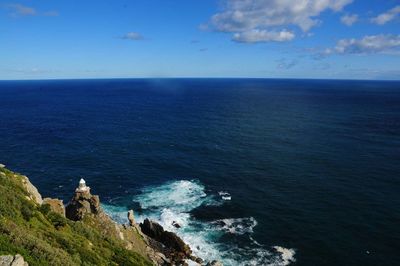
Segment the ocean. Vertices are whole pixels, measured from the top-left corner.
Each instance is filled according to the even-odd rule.
[[[126,211],[133,208],[138,222],[149,217],[159,222],[168,230],[176,232],[190,245],[195,254],[208,260],[219,259],[226,265],[399,265],[400,240],[400,82],[377,81],[252,79],[104,79],[92,80],[0,81],[0,162],[9,168],[29,176],[43,196],[56,197],[68,202],[81,177],[85,178],[93,193],[99,195],[105,211],[120,223],[127,222]],[[182,226],[178,229],[171,225],[174,221]]]

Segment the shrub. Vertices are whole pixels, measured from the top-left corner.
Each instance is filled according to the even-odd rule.
[[[66,218],[65,218],[59,214],[53,212],[49,212],[47,215],[48,218],[56,229],[59,229],[67,225],[67,221]]]
[[[45,215],[46,215],[50,212],[51,208],[49,204],[43,204],[39,207],[39,211],[41,212]]]
[[[22,205],[21,208],[21,214],[26,221],[29,221],[33,215],[33,210],[26,205]]]

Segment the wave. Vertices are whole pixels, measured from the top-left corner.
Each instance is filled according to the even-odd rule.
[[[221,196],[221,197],[223,200],[230,201],[232,198],[230,194],[228,192],[224,191],[221,191],[217,193]]]
[[[177,181],[172,181],[156,186],[145,187],[140,194],[135,195],[130,198],[130,202],[139,202],[141,210],[135,213],[137,222],[142,222],[145,218],[149,218],[158,222],[167,230],[176,233],[189,245],[196,256],[206,259],[207,261],[218,260],[222,262],[225,266],[234,265],[272,265],[283,266],[295,261],[295,251],[278,246],[267,248],[257,243],[251,236],[255,227],[257,226],[257,220],[253,217],[233,218],[221,219],[208,222],[200,221],[194,218],[190,212],[195,209],[201,206],[214,206],[223,205],[226,200],[222,197],[231,197],[228,192],[222,191],[218,192],[219,198],[214,195],[207,195],[205,188],[198,180],[179,180]],[[111,201],[109,204],[103,204],[103,208],[112,218],[121,223],[127,223],[127,218],[126,213],[129,207],[116,205]],[[245,244],[241,241],[233,241],[232,243],[221,240],[228,235],[235,237],[246,238]],[[178,228],[176,224],[180,225]]]
[[[238,234],[242,235],[246,233],[253,233],[253,228],[257,225],[257,221],[252,217],[248,217],[250,218],[238,218],[222,219],[212,222],[213,225],[217,226],[219,230],[224,230],[222,231],[228,232],[232,234]]]

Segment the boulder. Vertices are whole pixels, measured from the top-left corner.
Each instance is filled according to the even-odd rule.
[[[161,239],[164,232],[164,230],[162,226],[155,222],[148,220],[150,219],[145,219],[143,223],[140,224],[140,227],[143,233],[152,238],[160,242],[163,242],[159,240]]]
[[[39,205],[41,205],[43,201],[42,198],[42,197],[35,186],[33,185],[32,184],[28,178],[29,177],[23,176],[22,177],[22,182],[23,186],[28,193],[29,194],[29,198]]]
[[[205,266],[223,266],[223,265],[220,261],[214,260],[211,262],[207,263],[207,265]]]
[[[28,266],[28,263],[24,261],[24,258],[20,255],[18,254],[14,256],[14,259],[11,265],[12,266]]]
[[[181,225],[175,221],[173,221],[172,224],[174,227],[178,229],[181,228]]]
[[[202,265],[204,261],[203,260],[203,259],[196,257],[192,256],[191,259],[192,260],[201,265]]]
[[[44,200],[43,198],[43,204],[47,204],[50,206],[50,210],[53,212],[57,213],[65,217],[65,208],[62,200],[49,198],[45,198]]]
[[[0,266],[28,266],[28,263],[24,261],[24,258],[20,255],[18,254],[14,256],[10,255],[6,255],[0,256]]]
[[[10,266],[14,259],[14,256],[10,255],[2,255],[4,256],[0,256],[0,265],[3,266]]]
[[[133,210],[129,210],[127,215],[128,221],[129,219],[129,224],[130,226],[134,226],[135,224],[134,212]]]
[[[141,231],[148,236],[159,242],[163,244],[168,248],[172,250],[176,254],[183,254],[184,257],[189,257],[192,252],[189,246],[185,244],[183,240],[173,232],[165,231],[162,226],[155,222],[148,219],[145,219],[143,223],[140,224]]]

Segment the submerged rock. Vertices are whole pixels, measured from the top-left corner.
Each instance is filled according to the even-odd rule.
[[[180,227],[181,229],[181,225],[179,224],[175,221],[173,221],[172,224],[174,227],[179,229]]]
[[[207,265],[205,266],[223,266],[223,265],[220,261],[214,260],[211,262],[207,263]]]

